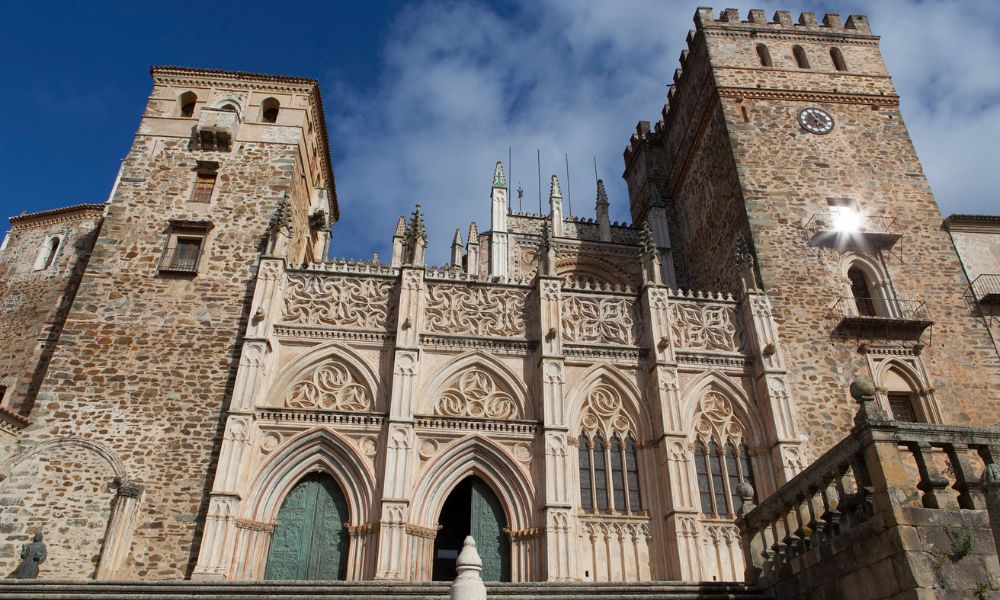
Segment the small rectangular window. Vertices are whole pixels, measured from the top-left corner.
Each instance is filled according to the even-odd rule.
[[[197,202],[202,202],[207,203],[211,201],[215,185],[217,174],[214,172],[199,172],[197,175],[193,194],[192,201]]]
[[[198,272],[200,261],[205,248],[205,241],[212,224],[197,222],[185,222],[175,222],[168,234],[167,242],[160,260],[158,271],[165,273],[193,274]]]

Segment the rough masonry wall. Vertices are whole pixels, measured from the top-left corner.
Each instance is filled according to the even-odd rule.
[[[853,409],[845,391],[852,377],[870,377],[857,340],[834,339],[831,333],[837,322],[827,316],[831,306],[845,294],[846,282],[838,252],[807,247],[806,224],[812,215],[828,213],[827,198],[847,197],[856,200],[863,214],[894,216],[897,230],[904,236],[896,248],[879,256],[898,300],[923,300],[935,325],[921,356],[945,423],[994,425],[999,404],[1000,364],[982,322],[974,317],[964,299],[964,274],[946,233],[941,230],[941,218],[896,104],[875,99],[860,102],[850,97],[804,97],[758,94],[754,88],[894,95],[874,40],[848,47],[842,39],[835,42],[845,49],[854,76],[834,73],[827,54],[816,48],[810,54],[827,74],[787,72],[756,68],[752,39],[722,35],[710,41],[719,87],[751,88],[746,92],[723,94],[722,101],[765,288],[773,301],[782,341],[796,388],[802,429],[811,437],[814,450],[822,452],[841,438],[851,425]],[[804,132],[796,120],[799,110],[816,105],[832,114],[837,125],[827,136]],[[773,57],[783,57],[791,41],[783,45],[771,41]],[[747,68],[719,68],[731,64]]]
[[[55,342],[92,247],[102,212],[100,208],[90,207],[45,217],[41,216],[16,222],[11,228],[6,246],[0,256],[0,337],[7,346],[0,354],[0,384],[8,388],[3,406],[26,415],[31,409],[30,403],[24,406],[23,399],[44,374],[45,363]],[[35,263],[41,249],[54,236],[60,236],[60,242],[51,265],[44,269],[35,269]]]
[[[99,442],[116,454],[145,488],[126,577],[175,580],[189,574],[213,470],[220,419],[238,356],[236,341],[245,323],[245,308],[264,232],[282,194],[289,190],[297,149],[289,145],[240,143],[229,153],[189,151],[187,139],[152,139],[140,134],[124,165],[119,186],[102,231],[24,439],[29,442],[77,435]],[[169,230],[168,218],[213,222],[196,276],[158,274],[157,268]],[[210,204],[189,202],[196,159],[220,161],[217,199]],[[56,505],[59,501],[49,484],[41,481],[44,501]],[[90,469],[83,474],[107,486],[108,478]],[[2,487],[21,485],[13,478]],[[85,535],[87,528],[76,528],[76,534]]]

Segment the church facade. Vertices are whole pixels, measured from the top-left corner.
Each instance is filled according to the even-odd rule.
[[[484,183],[491,205],[491,227],[456,230],[448,266],[429,266],[422,208],[396,221],[389,260],[327,260],[339,209],[318,83],[305,78],[155,66],[150,98],[107,205],[85,205],[15,217],[0,256],[0,330],[12,351],[1,357],[0,563],[15,568],[15,549],[42,529],[50,549],[40,577],[118,579],[372,579],[418,581],[451,578],[463,537],[476,537],[487,579],[510,581],[741,580],[745,569],[735,518],[744,504],[767,497],[850,430],[854,411],[846,386],[857,376],[873,380],[881,406],[897,420],[996,426],[1000,395],[1000,358],[940,214],[899,114],[899,101],[866,18],[750,13],[699,11],[660,122],[640,122],[623,155],[632,223],[611,223],[608,197],[599,181],[593,219],[565,217],[559,180],[551,177],[548,215],[513,213],[502,163]]]

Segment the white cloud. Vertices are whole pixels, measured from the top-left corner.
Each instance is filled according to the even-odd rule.
[[[552,172],[571,190],[574,213],[592,217],[594,201],[593,156],[611,195],[612,219],[629,220],[621,153],[638,119],[656,121],[697,4],[649,0],[520,2],[505,5],[428,1],[405,9],[393,20],[375,89],[358,89],[335,78],[326,86],[343,220],[334,229],[334,255],[363,257],[377,250],[385,257],[396,218],[422,203],[429,223],[431,263],[444,263],[456,226],[465,234],[471,219],[488,228],[490,179],[495,160],[507,161],[507,148],[513,148],[512,188],[523,185],[525,211],[539,210],[535,149],[541,150],[543,205]],[[868,14],[875,31],[883,36],[883,51],[903,100],[903,112],[943,212],[997,212],[993,191],[1000,187],[1000,170],[990,146],[1000,137],[1000,68],[1000,19],[985,0],[935,3],[889,0],[868,6],[849,0],[835,10]],[[727,2],[743,13],[761,3]],[[564,153],[569,155],[571,179],[566,185]],[[785,6],[766,3],[768,15]],[[806,5],[799,8],[822,13],[824,9]]]

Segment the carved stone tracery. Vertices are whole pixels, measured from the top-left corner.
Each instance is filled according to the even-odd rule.
[[[637,322],[634,302],[621,298],[607,298],[587,297],[576,295],[566,295],[562,304],[562,327],[564,339],[569,342],[591,342],[624,345],[631,345],[635,343]]]
[[[635,431],[631,420],[625,411],[621,394],[617,389],[605,383],[600,383],[592,389],[583,406],[581,421],[581,433],[592,435],[599,433],[603,434],[606,439],[610,439],[616,432],[623,437]]]
[[[734,352],[741,351],[742,341],[736,326],[735,307],[715,304],[699,304],[684,302],[674,302],[669,305],[669,317],[674,338],[681,349],[712,350]]]
[[[510,394],[499,388],[490,374],[478,368],[473,368],[465,371],[455,378],[450,386],[441,395],[434,406],[434,414],[443,416],[462,417],[473,417],[495,419],[518,419],[522,417],[519,405]]]
[[[524,319],[526,292],[519,289],[494,289],[479,286],[431,285],[426,291],[425,326],[427,331],[434,333],[467,335],[479,337],[522,337],[526,334]]]
[[[743,428],[736,417],[729,401],[720,393],[716,391],[709,391],[703,396],[695,422],[695,431],[698,438],[707,445],[713,441],[723,447],[728,441],[732,441],[735,446],[739,446],[744,436]]]
[[[330,361],[319,366],[292,387],[285,399],[285,406],[294,408],[362,412],[370,410],[371,406],[370,392],[367,387],[359,383],[349,368],[345,364]]]
[[[318,324],[357,327],[372,329],[386,327],[390,310],[389,306],[393,284],[387,280],[350,277],[336,277],[290,274],[286,291],[282,321],[290,323]]]

